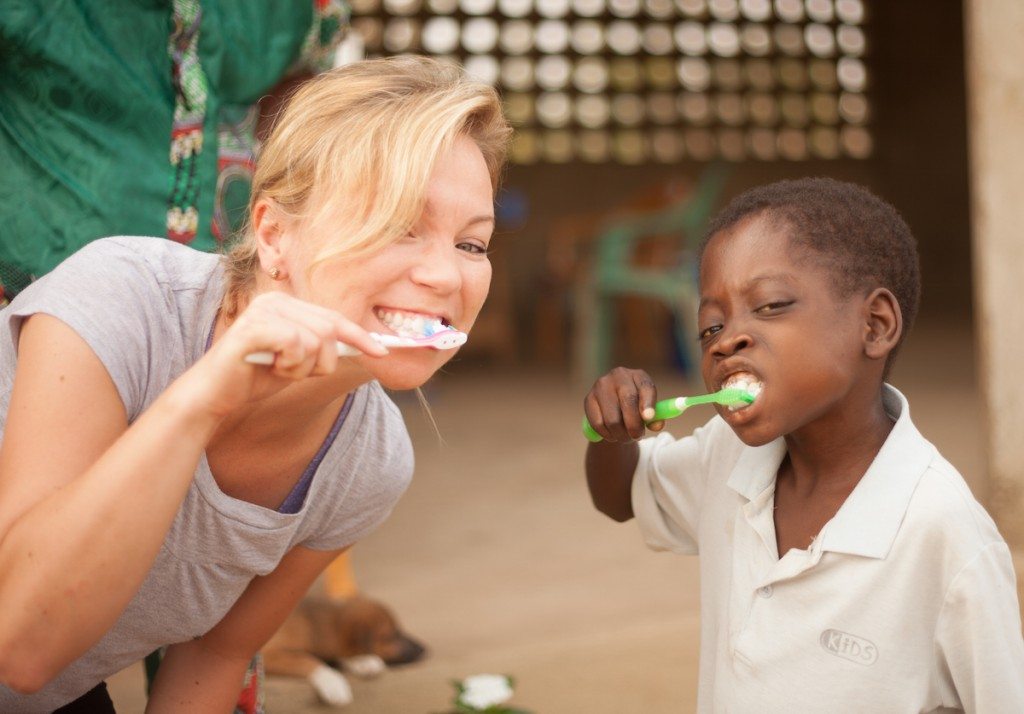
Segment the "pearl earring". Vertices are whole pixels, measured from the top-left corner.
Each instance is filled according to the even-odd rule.
[[[275,281],[280,279],[281,272],[278,267],[274,266],[269,269],[268,272],[269,276]]]

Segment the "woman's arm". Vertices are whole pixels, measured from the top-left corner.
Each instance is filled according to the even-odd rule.
[[[0,680],[17,690],[34,691],[94,643],[110,628],[142,583],[188,487],[201,451],[220,420],[201,409],[187,380],[168,389],[131,428],[127,428],[125,410],[110,375],[83,339],[58,319],[42,313],[27,320],[21,332],[20,353],[0,457]]]
[[[34,692],[95,643],[112,626],[142,584],[190,484],[199,457],[225,415],[307,377],[333,372],[338,362],[335,340],[341,339],[370,355],[387,354],[364,330],[334,312],[279,293],[259,295],[203,357],[165,390],[129,428],[124,407],[106,368],[82,338],[62,321],[42,313],[25,320],[20,333],[18,363],[0,455],[0,682],[18,691]],[[245,364],[244,356],[257,351],[275,351],[275,364],[268,369]]]
[[[157,675],[146,714],[188,712],[198,714],[230,711],[238,698],[247,667],[253,656],[273,634],[306,592],[319,573],[344,550],[317,551],[297,546],[286,555],[276,569],[267,576],[254,579],[229,612],[210,632],[198,639],[174,645],[168,649]]]

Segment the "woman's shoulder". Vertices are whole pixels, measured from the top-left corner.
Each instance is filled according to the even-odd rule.
[[[124,275],[128,277],[133,273],[153,278],[156,283],[176,289],[184,289],[206,287],[210,274],[222,263],[222,257],[216,254],[206,253],[164,238],[140,236],[114,236],[99,239],[88,244],[68,259],[67,264],[76,263],[80,266],[95,265],[99,269],[110,269],[112,263],[118,263],[122,267],[135,268]]]
[[[0,326],[0,340],[16,346],[23,321],[38,313],[50,314],[65,323],[96,353],[118,387],[130,418],[136,417],[155,396],[202,351],[203,343],[222,293],[218,257],[178,245],[166,239],[118,236],[92,241],[20,293],[5,310]]]

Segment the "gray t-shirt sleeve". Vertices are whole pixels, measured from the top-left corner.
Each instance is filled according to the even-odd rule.
[[[313,502],[309,523],[314,526],[302,535],[301,545],[316,550],[333,550],[352,545],[373,531],[387,518],[411,481],[414,465],[412,446],[399,410],[376,383],[367,384],[368,396],[364,410],[359,414],[349,414],[359,419],[360,436],[338,455],[337,465],[353,475],[344,496]],[[330,473],[319,473],[317,477],[330,477]]]
[[[5,311],[14,348],[17,349],[21,326],[27,317],[41,313],[51,315],[66,324],[82,338],[102,362],[115,384],[130,420],[139,416],[147,401],[146,387],[150,380],[149,371],[155,361],[151,347],[160,341],[153,332],[161,329],[170,311],[158,276],[149,264],[140,258],[128,239],[111,238],[95,241],[74,254],[49,273],[22,291]]]

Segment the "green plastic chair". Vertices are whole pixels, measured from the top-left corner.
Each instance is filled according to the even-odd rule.
[[[634,218],[615,220],[606,226],[595,242],[594,262],[576,286],[574,300],[576,335],[574,350],[574,373],[583,382],[590,382],[611,367],[613,341],[616,330],[616,300],[628,296],[651,299],[667,306],[674,318],[674,338],[686,371],[696,370],[700,362],[700,351],[697,343],[696,314],[698,299],[696,249],[725,185],[730,169],[727,164],[716,162],[704,168],[689,197],[663,210]],[[679,258],[674,265],[662,267],[637,266],[634,258],[637,247],[644,239],[668,239],[674,241]]]

